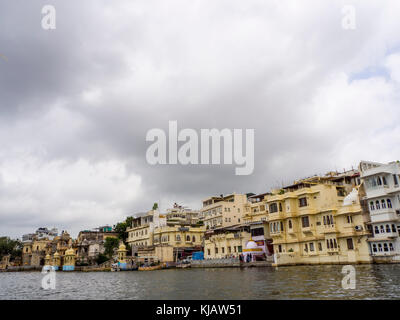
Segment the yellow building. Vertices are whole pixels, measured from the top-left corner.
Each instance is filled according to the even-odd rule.
[[[331,174],[321,177],[315,177],[299,181],[290,186],[275,191],[270,195],[266,195],[264,199],[269,211],[268,218],[270,233],[273,240],[275,265],[306,264],[362,263],[367,263],[371,261],[366,240],[369,234],[367,227],[368,219],[360,204],[357,188],[352,189],[357,183],[359,174],[352,171],[344,174]]]
[[[216,259],[233,257],[237,258],[243,251],[249,241],[251,236],[250,231],[250,227],[245,225],[241,225],[243,226],[238,226],[214,229],[206,232],[205,236],[204,247],[204,259]]]
[[[245,213],[243,217],[244,222],[247,223],[265,221],[267,221],[268,212],[268,208],[264,200],[265,195],[270,195],[270,193],[265,193],[263,194],[255,195],[248,197],[248,201],[245,206]]]
[[[223,227],[227,227],[243,223],[243,217],[245,213],[245,209],[247,204],[247,195],[243,194],[232,194],[227,196],[213,197],[208,198],[203,201],[203,206],[201,210],[201,216],[205,226],[207,230],[212,229]]]
[[[153,246],[153,232],[155,227],[161,226],[166,224],[166,219],[165,215],[160,214],[157,210],[152,210],[145,213],[139,213],[133,216],[132,225],[127,228],[128,237],[126,242],[131,246],[133,251],[138,247],[149,246]]]

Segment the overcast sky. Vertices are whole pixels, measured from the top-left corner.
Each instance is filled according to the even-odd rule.
[[[163,211],[175,202],[195,208],[201,208],[201,200],[209,196],[237,192],[266,192],[272,187],[314,174],[356,166],[360,160],[390,161],[399,159],[400,120],[400,1],[351,1],[356,10],[356,29],[348,30],[342,28],[343,8],[349,1],[300,1],[184,0],[134,1],[130,0],[40,1],[2,0],[0,7],[0,234],[16,237],[42,226],[66,229],[76,236],[80,230],[118,222],[133,213],[150,209],[154,202],[160,202]],[[149,143],[145,139],[147,131],[153,128],[168,129],[168,120],[177,120],[179,128],[255,129],[255,170],[251,176],[235,176],[234,166],[214,165],[148,165],[145,156]],[[48,3],[56,7],[56,30],[42,30],[42,7]]]

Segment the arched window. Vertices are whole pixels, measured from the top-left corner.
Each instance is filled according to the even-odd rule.
[[[331,224],[334,224],[333,216],[331,214],[330,218]]]
[[[383,183],[385,185],[387,185],[387,182],[385,176],[382,177]]]
[[[326,225],[326,216],[323,216],[323,224]]]
[[[336,239],[332,240],[334,241],[334,248],[337,248],[337,244]]]
[[[327,248],[329,249],[330,248],[330,244],[328,239],[326,240],[327,244]]]
[[[192,242],[196,242],[196,239],[194,235],[193,234],[192,241]]]
[[[379,230],[378,226],[375,226],[375,234],[379,234]]]
[[[383,233],[385,232],[384,227],[383,225],[380,225],[380,232]]]
[[[386,225],[386,232],[389,233],[391,232],[390,226],[388,225]]]
[[[396,228],[394,224],[391,225],[392,228],[392,232],[396,232]]]
[[[280,229],[281,227],[280,231],[281,231],[285,230],[283,228],[283,223],[281,220],[280,225]]]
[[[329,216],[326,216],[327,225],[329,225],[330,224],[330,220]]]
[[[292,229],[292,221],[290,220],[288,220],[288,225],[289,229]]]
[[[388,208],[392,208],[391,200],[389,199],[387,199],[387,204]]]
[[[333,241],[334,240],[330,239],[330,247],[333,248],[334,248]]]
[[[375,210],[374,203],[372,200],[370,203],[370,210]]]
[[[380,204],[378,200],[376,200],[376,209],[379,210],[380,208]]]
[[[190,236],[188,234],[186,237],[186,241],[189,242],[190,242]]]
[[[393,243],[389,243],[389,250],[392,251],[394,250]]]
[[[382,185],[382,182],[380,177],[377,178],[377,183],[378,185]]]
[[[373,252],[377,252],[377,248],[376,244],[373,244]]]
[[[386,203],[384,199],[381,200],[382,208],[383,209],[387,208],[386,207]]]
[[[179,234],[176,236],[176,241],[181,241],[181,238]]]
[[[378,245],[378,249],[381,253],[382,249],[382,244],[379,243]]]
[[[384,246],[384,251],[387,252],[388,250],[388,245],[385,241]]]

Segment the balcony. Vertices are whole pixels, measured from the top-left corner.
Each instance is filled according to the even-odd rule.
[[[327,225],[322,225],[322,233],[326,234],[327,233],[338,233],[338,231],[336,225],[337,224],[329,224]]]

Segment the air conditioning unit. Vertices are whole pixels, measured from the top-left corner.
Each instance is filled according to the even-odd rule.
[[[362,231],[363,229],[364,228],[360,225],[356,225],[358,226],[355,226],[355,230],[358,231]]]

